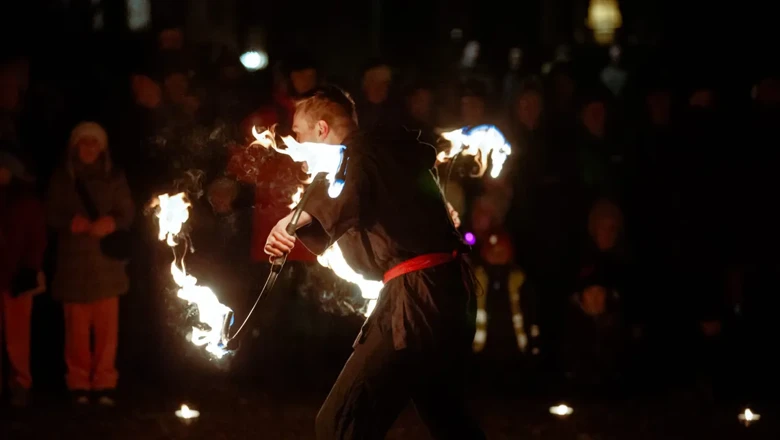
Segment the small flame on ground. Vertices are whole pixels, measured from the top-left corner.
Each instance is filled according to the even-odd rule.
[[[192,419],[199,418],[200,412],[196,410],[189,408],[186,404],[182,404],[180,409],[175,412],[175,415],[179,418],[187,420]]]
[[[221,303],[211,289],[197,284],[197,278],[186,272],[183,255],[178,262],[175,253],[175,248],[184,223],[189,219],[189,211],[191,204],[183,192],[172,196],[168,194],[161,195],[152,203],[152,207],[158,207],[157,215],[160,229],[158,239],[165,242],[174,250],[174,260],[171,264],[171,272],[174,282],[180,287],[176,295],[191,304],[195,304],[197,308],[200,322],[209,328],[205,329],[197,327],[192,328],[191,342],[197,346],[205,346],[206,350],[219,359],[227,352],[223,346],[221,332],[225,317],[232,310]]]
[[[560,405],[553,406],[549,408],[550,413],[558,416],[565,417],[572,414],[574,409],[565,404],[558,404]]]
[[[753,412],[750,408],[746,408],[743,412],[738,415],[738,419],[746,426],[749,426],[753,422],[758,421],[761,417],[761,415]]]
[[[339,277],[358,286],[361,292],[363,298],[368,300],[365,313],[365,316],[369,316],[372,312],[383,287],[383,283],[380,281],[367,280],[352,269],[345,260],[341,251],[337,243],[335,243],[323,253],[323,255],[318,257],[318,262],[323,266],[330,268]]]
[[[467,127],[449,132],[442,133],[442,137],[451,142],[451,149],[440,152],[437,157],[438,161],[443,163],[459,154],[474,156],[479,168],[474,177],[481,177],[486,170],[488,156],[492,161],[490,176],[494,178],[499,177],[506,159],[511,153],[511,147],[501,132],[494,125],[481,125],[471,128]]]

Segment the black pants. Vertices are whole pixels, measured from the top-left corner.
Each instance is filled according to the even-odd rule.
[[[344,367],[315,420],[317,440],[344,439],[382,439],[410,399],[434,439],[485,439],[484,435],[478,425],[467,412],[463,393],[465,357],[471,344],[457,344],[465,349],[445,349],[435,353],[424,353],[407,350],[395,350],[391,335],[383,335],[378,328],[366,328],[365,339],[356,345],[353,353]]]

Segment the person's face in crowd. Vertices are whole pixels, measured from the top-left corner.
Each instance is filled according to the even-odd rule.
[[[780,79],[770,77],[762,79],[755,87],[753,93],[753,99],[758,102],[767,105],[776,105],[780,104]]]
[[[596,225],[595,229],[593,232],[593,239],[597,247],[601,251],[607,251],[613,248],[617,242],[620,228],[617,219],[606,217],[599,220]]]
[[[187,76],[182,73],[174,73],[167,76],[164,81],[164,86],[166,95],[173,103],[183,103],[188,93],[189,83]]]
[[[166,51],[179,50],[183,49],[184,40],[184,36],[182,30],[178,28],[174,28],[170,29],[166,29],[160,32],[158,41],[160,50]]]
[[[19,104],[20,98],[20,86],[18,78],[14,71],[9,68],[0,68],[0,110],[10,111],[16,109]]]
[[[485,114],[485,103],[483,98],[475,96],[465,96],[461,98],[461,115],[464,125],[471,126],[478,125],[485,122],[484,118]]]
[[[652,125],[659,127],[669,125],[671,121],[671,94],[666,91],[657,91],[647,96],[646,101]]]
[[[492,265],[507,265],[512,261],[513,253],[512,243],[510,237],[504,232],[489,234],[486,243],[482,243],[481,251],[480,253],[485,262]]]
[[[318,78],[316,69],[312,68],[307,68],[307,69],[292,71],[290,74],[290,82],[295,93],[300,96],[310,91],[316,87]]]
[[[148,109],[155,109],[160,105],[162,92],[159,85],[149,77],[142,75],[134,75],[132,78],[132,87],[136,103],[141,106]]]
[[[708,109],[712,109],[714,105],[715,96],[713,91],[709,89],[701,89],[694,92],[690,97],[689,102],[689,106],[693,108]]]
[[[235,199],[235,195],[231,188],[223,186],[213,186],[209,192],[209,201],[215,214],[226,214],[232,212],[232,205]]]
[[[573,80],[567,75],[559,73],[553,79],[553,87],[555,103],[557,110],[561,112],[571,110],[575,87]]]
[[[598,285],[590,286],[583,290],[580,303],[583,311],[588,315],[594,317],[598,316],[604,313],[606,309],[606,305],[607,293],[605,287]]]
[[[98,139],[93,136],[83,136],[79,141],[77,146],[78,148],[78,157],[81,162],[86,165],[90,165],[96,162],[102,152],[102,149]]]
[[[598,138],[603,138],[605,134],[606,118],[606,106],[604,102],[599,101],[595,101],[587,104],[582,111],[582,122],[590,134]]]
[[[433,98],[431,90],[423,88],[420,88],[410,95],[407,101],[408,110],[411,115],[418,121],[430,123],[432,118],[432,104]]]
[[[538,125],[542,109],[542,101],[539,93],[534,91],[521,94],[518,98],[517,103],[517,116],[520,123],[529,129],[535,129]]]
[[[392,80],[391,72],[388,66],[381,66],[370,69],[364,74],[363,88],[364,95],[367,101],[373,104],[381,104],[386,101],[389,95],[389,91]]]
[[[0,167],[0,186],[6,186],[10,184],[12,178],[12,174],[10,170],[9,169],[4,167]]]

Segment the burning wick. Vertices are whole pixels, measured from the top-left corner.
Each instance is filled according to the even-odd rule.
[[[225,318],[232,310],[220,303],[217,297],[211,289],[197,284],[198,279],[186,272],[183,255],[178,260],[175,251],[183,225],[189,218],[189,210],[191,205],[184,192],[172,196],[167,194],[160,195],[153,201],[152,206],[158,208],[157,215],[160,229],[158,239],[165,242],[174,250],[174,260],[171,264],[171,274],[175,283],[180,287],[176,295],[191,304],[195,304],[198,310],[199,320],[204,325],[200,327],[192,327],[191,342],[197,346],[205,346],[207,351],[216,357],[221,358],[227,351],[222,340],[222,329]]]
[[[752,412],[750,408],[746,408],[742,413],[738,415],[738,419],[746,425],[744,426],[749,426],[753,422],[758,421],[762,415]]]
[[[481,177],[487,169],[487,157],[491,157],[492,165],[490,174],[493,179],[499,177],[506,159],[511,153],[511,147],[502,133],[493,125],[480,125],[472,128],[467,127],[449,132],[441,133],[442,137],[451,142],[451,149],[438,153],[437,160],[441,163],[445,162],[459,154],[474,156],[480,170],[473,176]]]
[[[190,409],[186,404],[182,404],[181,408],[174,413],[179,418],[185,421],[189,422],[190,420],[198,418],[200,414],[200,412],[196,410]]]
[[[570,415],[573,413],[573,409],[565,404],[558,404],[560,405],[553,406],[549,408],[549,412],[554,415],[560,416],[561,417],[565,417]]]

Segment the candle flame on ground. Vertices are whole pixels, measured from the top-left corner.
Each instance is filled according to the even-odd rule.
[[[550,413],[559,416],[564,417],[572,414],[574,409],[565,404],[558,404],[560,405],[553,406],[549,408]]]
[[[738,415],[738,419],[746,425],[744,426],[749,426],[753,422],[758,421],[761,417],[761,415],[753,412],[750,408],[746,408],[743,412]]]
[[[226,315],[231,312],[230,308],[220,303],[217,297],[209,287],[197,285],[197,278],[187,273],[184,261],[184,256],[177,258],[175,250],[178,244],[183,225],[189,218],[189,211],[191,204],[184,193],[179,193],[172,196],[168,194],[159,195],[152,203],[152,207],[157,207],[157,214],[160,229],[158,237],[160,241],[165,241],[174,252],[174,260],[171,264],[171,274],[175,283],[180,287],[176,295],[191,304],[195,304],[198,310],[199,321],[208,328],[192,327],[191,342],[197,346],[204,346],[207,351],[219,359],[227,352],[222,343],[221,332],[223,323]]]
[[[479,168],[473,177],[481,177],[486,172],[488,156],[492,162],[490,175],[493,179],[499,177],[506,159],[511,153],[511,146],[506,140],[503,134],[494,125],[480,125],[472,128],[466,127],[457,130],[441,133],[442,137],[451,142],[451,149],[440,152],[437,156],[438,162],[443,163],[459,154],[473,156]]]
[[[182,404],[180,409],[175,412],[176,416],[183,419],[193,419],[199,417],[200,413],[199,411],[191,409],[185,404]]]

